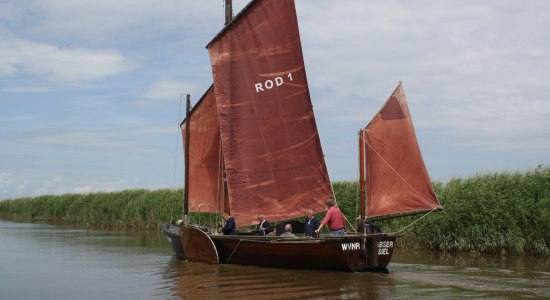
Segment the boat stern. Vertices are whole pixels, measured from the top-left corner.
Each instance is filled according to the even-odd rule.
[[[366,246],[367,256],[366,267],[366,271],[379,272],[387,274],[390,272],[387,267],[390,261],[394,251],[397,234],[385,234],[383,235],[379,235],[373,236],[367,239]]]

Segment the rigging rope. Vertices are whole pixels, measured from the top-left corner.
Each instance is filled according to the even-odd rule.
[[[435,208],[425,214],[421,217],[411,223],[400,230],[397,232],[400,233],[414,224],[431,213],[437,210],[437,208]]]
[[[239,246],[242,240],[243,239],[239,239],[239,241],[228,258],[225,263],[226,264],[227,264],[234,253]]]
[[[345,221],[349,224],[350,228],[354,231],[356,231],[356,229],[346,217],[342,212],[342,215]]]

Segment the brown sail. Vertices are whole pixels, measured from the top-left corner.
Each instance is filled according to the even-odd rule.
[[[419,148],[409,110],[401,83],[400,83],[381,109],[366,127],[360,133],[360,146],[364,151],[360,160],[363,168],[361,172],[362,184],[366,193],[366,205],[364,213],[368,218],[387,217],[420,213],[442,208],[435,194]]]
[[[222,203],[223,188],[220,181],[222,168],[221,159],[219,124],[213,86],[211,86],[194,107],[190,114],[189,121],[190,132],[189,133],[189,171],[190,177],[188,183],[189,211],[196,212],[219,212],[223,210]],[[181,125],[183,140],[185,145],[185,136],[187,128],[187,119]]]
[[[211,61],[226,171],[231,212],[241,225],[256,223],[255,214],[264,213],[273,221],[303,216],[305,207],[319,212],[325,209],[324,200],[334,197],[324,160],[311,102],[303,59],[294,2],[290,0],[253,1],[207,45]]]

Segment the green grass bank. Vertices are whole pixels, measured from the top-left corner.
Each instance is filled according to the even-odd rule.
[[[414,216],[377,222],[385,232],[401,231],[403,238],[399,239],[399,245],[407,248],[476,253],[550,255],[550,166],[540,166],[535,169],[522,172],[506,172],[482,174],[467,178],[453,178],[448,183],[434,182],[434,188],[445,211],[430,214],[419,220],[420,216]],[[42,222],[68,223],[86,226],[127,227],[156,230],[160,224],[179,217],[182,207],[182,190],[155,190],[138,189],[107,193],[51,195],[0,201],[0,219]],[[358,210],[358,182],[334,182],[334,189],[339,206],[353,224]]]

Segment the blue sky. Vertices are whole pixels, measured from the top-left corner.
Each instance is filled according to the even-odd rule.
[[[223,1],[162,0],[5,0],[0,3],[0,199],[52,194],[112,191],[134,188],[170,188],[183,186],[183,167],[178,125],[184,113],[180,111],[180,94],[190,93],[194,104],[211,83],[212,78],[206,44],[222,28],[224,18]],[[357,131],[371,119],[399,82],[403,82],[424,159],[433,180],[446,181],[453,177],[465,177],[487,172],[527,170],[550,161],[550,2],[542,0],[432,1],[369,1],[359,0],[337,1],[297,0],[297,10],[308,79],[323,149],[332,181],[357,179]],[[248,2],[234,0],[235,13]]]

